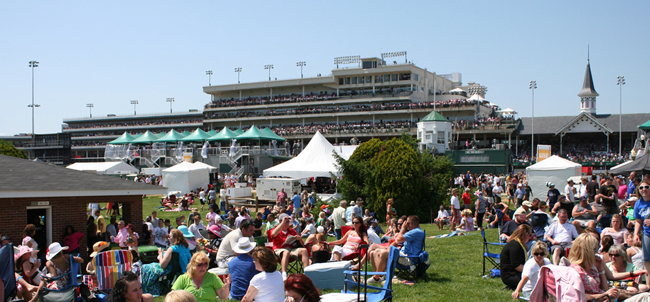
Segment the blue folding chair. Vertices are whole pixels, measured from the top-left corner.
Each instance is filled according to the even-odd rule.
[[[13,245],[10,243],[0,248],[0,278],[4,284],[4,296],[2,301],[7,301],[11,297],[16,297],[16,280],[14,270],[14,250]]]
[[[68,278],[68,284],[63,288],[55,290],[44,288],[39,292],[39,301],[44,302],[57,302],[61,301],[66,302],[76,302],[77,298],[77,289],[80,284],[78,283],[79,263],[76,262],[73,255],[69,255],[69,268],[71,269],[64,274],[56,277],[42,277],[47,283],[64,278]]]
[[[426,272],[430,266],[429,257],[429,253],[425,250],[425,246],[426,232],[422,239],[422,250],[416,255],[411,257],[407,257],[410,261],[411,265],[404,265],[399,263],[399,260],[396,264],[396,275],[413,281],[417,281],[420,277],[424,277],[425,281],[427,279]]]
[[[488,246],[497,246],[502,248],[507,244],[498,242],[487,242],[485,235],[485,230],[481,230],[481,234],[483,238],[484,247],[483,252],[483,275],[485,275],[486,269],[486,260],[492,265],[494,269],[500,270],[500,251],[497,253],[491,253]]]

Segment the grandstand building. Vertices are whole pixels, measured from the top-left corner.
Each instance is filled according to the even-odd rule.
[[[486,87],[476,83],[462,84],[460,73],[440,75],[407,62],[387,64],[382,58],[371,57],[347,62],[359,65],[352,67],[332,69],[332,75],[306,78],[206,86],[202,90],[211,96],[211,102],[204,107],[204,126],[213,129],[229,128],[268,127],[284,138],[290,140],[307,140],[318,130],[334,143],[347,143],[351,140],[365,141],[372,138],[388,138],[398,136],[405,132],[415,136],[418,121],[435,110],[454,122],[454,133],[452,145],[464,146],[466,141],[472,141],[473,145],[489,147],[496,138],[508,139],[518,127],[517,120],[497,117],[497,106],[485,100]]]
[[[63,120],[62,133],[70,135],[72,160],[76,162],[93,161],[104,161],[104,152],[107,142],[111,141],[117,138],[125,132],[135,135],[149,131],[158,134],[169,131],[173,129],[179,132],[192,131],[203,126],[203,113],[197,110],[191,110],[187,112],[135,115],[125,115],[119,116],[111,114],[103,117],[68,118]]]

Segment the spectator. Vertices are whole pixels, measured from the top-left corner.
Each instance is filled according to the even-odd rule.
[[[237,255],[233,249],[234,246],[238,244],[240,238],[248,238],[252,242],[256,241],[252,236],[254,232],[254,227],[249,220],[243,220],[240,224],[239,228],[229,233],[224,238],[220,245],[218,250],[216,259],[218,266],[223,268],[228,267],[228,264],[232,258],[236,257]]]
[[[574,207],[572,215],[574,219],[573,224],[580,233],[582,232],[582,228],[589,227],[595,228],[596,224],[596,218],[598,215],[598,211],[593,209],[588,203],[586,198],[581,197],[578,205]]]
[[[346,214],[347,201],[345,200],[341,200],[338,207],[333,211],[332,216],[331,215],[334,225],[334,232],[335,230],[337,240],[341,239],[342,235],[341,230],[342,226],[346,224],[346,219],[345,212]]]
[[[182,290],[171,290],[165,297],[164,302],[197,302],[196,298],[190,293],[186,291]]]
[[[558,265],[561,256],[565,255],[565,250],[572,247],[572,242],[579,235],[574,225],[568,221],[568,215],[566,209],[560,209],[558,212],[558,218],[559,220],[550,225],[545,234],[544,238],[552,244],[551,251],[553,254],[553,264]]]
[[[531,228],[529,225],[520,225],[517,229],[509,238],[507,243],[502,250],[500,255],[501,275],[501,280],[506,286],[508,288],[513,290],[518,288],[518,284],[520,283],[523,269],[527,258],[526,255],[526,249],[525,247],[530,238]]]
[[[283,279],[286,279],[286,273],[290,259],[291,258],[297,259],[303,261],[303,267],[307,267],[309,264],[309,259],[307,251],[304,247],[304,243],[302,239],[294,229],[290,228],[291,224],[291,218],[285,214],[281,214],[279,217],[280,224],[273,229],[269,241],[273,242],[273,249],[276,256],[281,259],[282,275]],[[296,240],[300,244],[293,245]]]
[[[522,277],[512,295],[512,299],[518,299],[520,296],[519,292],[522,292],[521,298],[530,300],[530,294],[534,288],[538,280],[539,271],[542,266],[551,264],[550,260],[547,258],[548,254],[548,249],[546,243],[538,240],[531,249],[531,254],[533,257],[525,262],[522,271]]]
[[[240,300],[244,297],[250,284],[252,278],[260,272],[256,270],[256,266],[254,260],[251,256],[251,251],[255,248],[256,244],[255,242],[251,242],[248,238],[243,237],[238,240],[237,245],[233,246],[233,251],[238,255],[232,259],[228,265],[231,279],[231,289],[229,299]]]
[[[66,249],[68,254],[80,254],[80,244],[82,237],[83,239],[84,234],[80,232],[75,232],[73,226],[69,225],[65,228],[62,242],[64,247],[68,247]]]
[[[250,284],[244,297],[241,302],[261,301],[276,302],[283,302],[285,298],[284,293],[284,285],[283,276],[277,270],[277,260],[275,255],[268,249],[264,247],[256,247],[252,252],[252,257],[254,260],[256,270],[261,271],[261,273],[257,274],[251,279]]]
[[[417,255],[422,251],[423,247],[424,231],[420,228],[419,221],[419,217],[415,215],[410,215],[399,232],[395,237],[396,244],[404,244],[400,250],[400,255],[398,262],[403,265],[408,266],[413,265],[408,257],[411,257]],[[383,247],[380,245],[371,245],[377,249],[373,251],[369,251],[367,257],[369,257],[373,268],[375,272],[381,272],[385,271],[390,250],[388,246]],[[379,282],[383,280],[376,275],[369,279],[369,281]]]
[[[213,273],[207,272],[209,264],[209,258],[205,253],[197,252],[192,257],[187,266],[187,272],[177,278],[172,287],[173,290],[184,290],[189,292],[194,295],[198,302],[214,302],[218,295],[218,298],[224,300],[228,298],[230,291],[230,278],[226,278],[225,283]]]
[[[311,279],[304,274],[291,274],[287,279],[284,285],[284,289],[286,293],[287,297],[287,302],[320,302],[320,292],[313,283]]]
[[[143,294],[142,287],[137,274],[127,271],[119,278],[115,284],[113,289],[107,298],[107,302],[152,302],[155,300],[151,294]]]
[[[444,206],[441,205],[436,219],[434,221],[439,228],[439,230],[443,230],[444,224],[448,223],[449,221],[449,214],[444,207]],[[388,220],[387,224],[390,228],[390,224]],[[387,233],[391,230],[387,228]]]

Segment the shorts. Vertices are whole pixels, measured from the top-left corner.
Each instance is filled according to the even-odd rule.
[[[227,268],[230,261],[231,260],[237,256],[228,256],[222,259],[218,260],[217,259],[217,263],[218,267],[223,268]]]
[[[206,203],[204,198],[202,199],[200,199],[200,203],[203,205],[205,205],[205,203]]]
[[[300,256],[299,253],[302,248],[296,248],[292,249],[286,248],[281,248],[274,250],[274,254],[278,257],[281,258],[283,253],[285,252],[289,252],[290,254],[290,258],[295,259],[299,259]]]
[[[354,253],[356,251],[345,248],[344,248],[340,246],[334,246],[332,250],[332,254],[336,253],[340,253],[342,259],[349,255]],[[333,260],[333,255],[332,258],[329,260]]]
[[[559,245],[552,245],[551,248],[551,253],[554,253],[555,248],[556,249],[560,249],[561,253],[560,252],[560,256],[567,256],[565,252],[567,248],[571,248],[572,247],[572,243],[561,242]]]
[[[587,227],[587,224],[592,221],[596,221],[592,219],[584,219],[586,220],[580,219],[574,219],[574,221],[577,221],[580,225],[583,228]]]

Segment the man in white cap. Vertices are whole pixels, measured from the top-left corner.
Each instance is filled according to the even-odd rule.
[[[530,225],[526,219],[526,212],[523,206],[515,211],[514,215],[514,219],[508,222],[503,226],[500,237],[501,240],[507,241],[515,230],[521,225],[524,224]]]
[[[251,256],[250,253],[256,246],[256,242],[252,242],[247,238],[243,237],[238,240],[236,245],[232,247],[233,251],[238,255],[232,259],[228,265],[231,280],[230,299],[235,300],[241,300],[245,295],[250,284],[250,280],[260,272],[255,269],[255,265]]]
[[[521,207],[520,206],[517,210],[521,209],[525,212],[526,216],[526,220],[530,219],[530,216],[531,218],[533,211],[532,213],[531,207],[532,209],[532,202],[527,200],[526,200],[522,202]]]
[[[229,261],[237,256],[236,252],[232,248],[238,244],[240,238],[246,238],[250,240],[248,241],[254,242],[254,238],[252,236],[254,232],[254,226],[250,222],[250,220],[243,220],[240,224],[238,229],[232,231],[225,236],[222,242],[219,247],[217,254],[216,260],[219,267],[224,268],[228,267]]]

